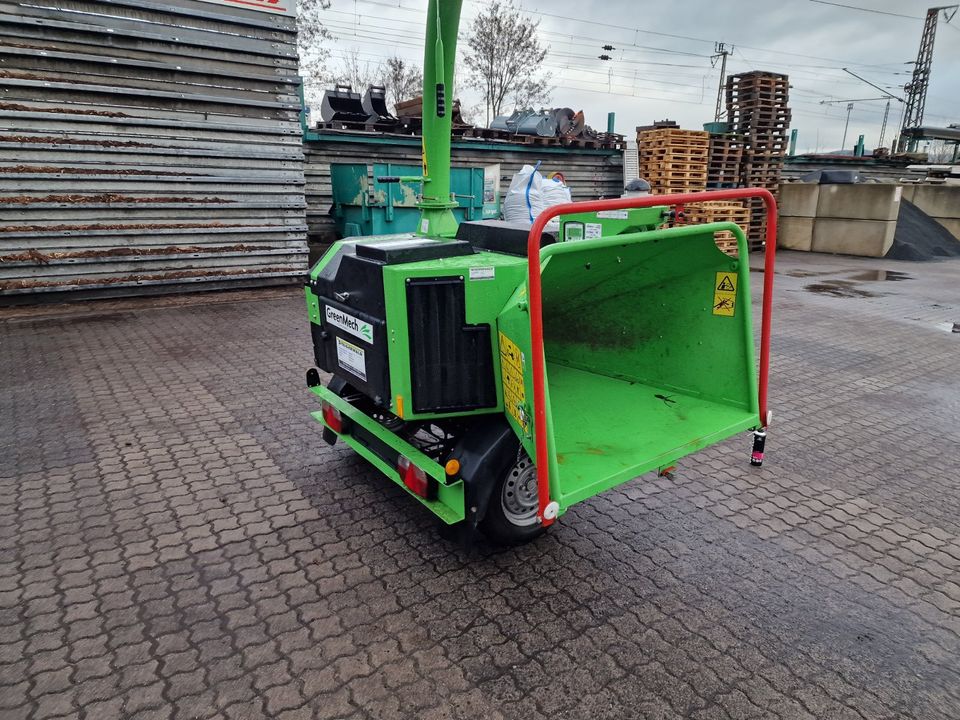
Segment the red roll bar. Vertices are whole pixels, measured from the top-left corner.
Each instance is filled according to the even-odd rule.
[[[777,229],[777,203],[769,190],[755,188],[738,188],[703,192],[585,201],[552,206],[537,216],[528,236],[528,303],[531,326],[532,369],[534,398],[534,420],[539,503],[538,520],[545,526],[552,524],[554,517],[543,517],[549,501],[549,456],[547,442],[545,397],[545,362],[543,338],[540,249],[542,232],[547,223],[555,217],[568,214],[637,208],[661,205],[679,206],[703,201],[761,198],[765,204],[767,220],[766,224],[764,282],[762,298],[762,309],[758,396],[760,421],[762,427],[767,425],[767,398],[772,301]]]

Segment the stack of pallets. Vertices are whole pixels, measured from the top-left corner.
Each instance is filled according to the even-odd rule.
[[[741,167],[743,156],[743,141],[740,136],[730,133],[710,134],[710,146],[707,185],[709,189],[734,188],[739,186]]]
[[[668,194],[701,191],[706,189],[709,154],[709,133],[702,131],[695,131],[672,128],[659,128],[638,131],[639,175],[650,183],[652,192],[656,194]]]
[[[787,75],[757,71],[728,76],[725,87],[727,117],[732,132],[742,138],[743,146],[739,182],[741,186],[765,188],[776,194],[786,153],[791,115],[788,105],[789,83]],[[752,206],[749,237],[754,248],[762,245],[765,228],[765,215],[761,201],[755,199]]]
[[[746,235],[749,231],[751,212],[744,202],[738,201],[709,201],[685,206],[685,223],[700,224],[718,222],[732,222],[740,226]],[[737,241],[732,231],[719,231],[714,234],[717,245],[723,252],[733,256],[738,254]]]

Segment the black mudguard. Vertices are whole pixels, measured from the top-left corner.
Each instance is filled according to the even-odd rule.
[[[462,436],[449,456],[460,461],[461,470],[460,475],[465,487],[466,523],[473,531],[485,516],[492,492],[498,480],[516,462],[520,444],[513,430],[502,415],[492,415],[478,418]]]

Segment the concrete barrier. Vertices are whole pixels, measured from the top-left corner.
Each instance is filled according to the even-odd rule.
[[[903,187],[896,185],[872,184],[835,184],[821,186],[816,211],[817,218],[853,219],[883,221],[895,221],[898,217]]]
[[[819,252],[874,257],[884,257],[892,245],[896,229],[897,220],[871,220],[844,218],[829,218],[817,217],[814,223],[811,249],[815,252]]]
[[[778,246],[786,249],[877,257],[883,257],[891,246],[894,238],[901,202],[905,200],[912,202],[946,228],[955,237],[960,239],[960,186],[924,184],[891,185],[885,184],[829,184],[783,183],[779,189],[779,211]]]
[[[811,252],[812,247],[815,217],[780,216],[778,220],[778,247],[786,249]]]
[[[932,217],[938,218],[960,219],[960,186],[936,185],[915,185],[912,202],[919,208]]]
[[[821,186],[817,184],[795,183],[780,184],[778,199],[779,217],[804,217],[811,218],[817,216],[817,209]]]
[[[960,186],[946,185],[918,184],[913,187],[911,202],[935,219],[949,231],[955,238],[960,239]]]
[[[811,251],[814,221],[821,186],[817,184],[797,183],[785,183],[780,186],[778,196],[778,247],[801,251]]]

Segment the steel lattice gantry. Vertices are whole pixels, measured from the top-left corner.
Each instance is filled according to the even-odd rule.
[[[940,12],[943,11],[947,21],[951,20],[957,9],[957,5],[930,8],[927,12],[919,50],[910,83],[906,87],[906,105],[898,146],[899,151],[913,150],[916,142],[905,134],[905,129],[922,126],[926,98],[932,64],[935,35]]]

